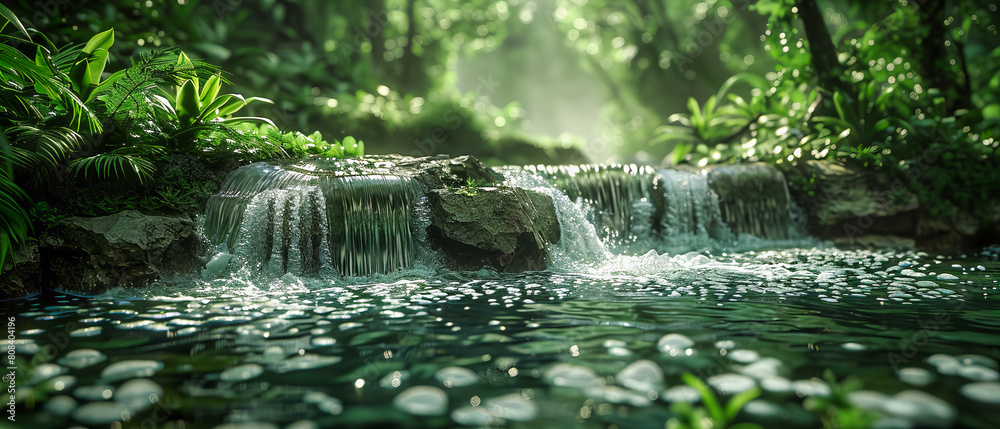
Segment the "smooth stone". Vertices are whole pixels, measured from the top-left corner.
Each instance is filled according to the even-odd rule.
[[[68,370],[60,365],[49,363],[46,363],[35,366],[33,375],[27,383],[33,386],[52,378],[63,374]]]
[[[262,374],[264,369],[261,365],[255,364],[245,364],[224,370],[220,375],[220,379],[224,381],[231,382],[246,381],[257,377]]]
[[[591,368],[569,364],[562,363],[555,365],[545,372],[543,378],[555,386],[583,388],[588,387],[597,386],[601,384],[601,380]]]
[[[616,380],[622,385],[626,387],[637,391],[644,392],[660,389],[663,385],[664,377],[662,370],[657,364],[649,360],[639,360],[629,365],[620,371],[616,376]]]
[[[741,374],[752,377],[759,380],[778,376],[783,364],[780,360],[772,357],[768,357],[759,360],[751,364],[738,369]]]
[[[760,359],[760,356],[758,352],[752,350],[740,349],[732,350],[726,355],[732,360],[739,363],[748,364],[752,363]]]
[[[669,354],[672,356],[684,355],[686,350],[694,345],[694,342],[689,338],[681,334],[671,333],[673,334],[668,334],[659,339],[657,343],[657,348],[660,352]]]
[[[713,376],[708,378],[707,383],[724,395],[731,395],[741,393],[749,390],[755,387],[755,383],[754,379],[744,375],[729,373]]]
[[[472,426],[487,427],[497,419],[490,412],[482,407],[475,407],[467,406],[454,410],[451,414],[452,420],[459,424],[467,426]]]
[[[933,373],[922,368],[911,367],[901,369],[897,374],[901,381],[917,386],[924,386],[935,381],[936,377]]]
[[[480,378],[476,373],[466,368],[458,367],[447,367],[437,371],[434,376],[437,380],[441,382],[447,387],[459,387],[472,385],[478,383]]]
[[[760,379],[760,384],[761,388],[769,392],[782,393],[790,393],[795,391],[794,387],[790,380],[779,376],[772,376],[766,378]]]
[[[847,398],[852,404],[860,409],[872,411],[877,411],[881,409],[883,403],[887,402],[888,396],[879,392],[867,390],[859,390],[847,393]]]
[[[1000,369],[1000,363],[989,357],[976,354],[966,354],[955,357],[962,364],[967,366],[976,365],[988,368],[996,369]]]
[[[983,382],[977,382],[966,384],[960,388],[961,393],[967,397],[974,400],[985,403],[1000,404],[1000,382],[987,381]]]
[[[830,395],[831,391],[830,387],[824,382],[816,380],[797,380],[792,382],[792,385],[796,393],[801,396],[813,396],[826,397]]]
[[[614,404],[629,404],[638,407],[647,406],[651,404],[651,400],[643,394],[616,386],[601,386],[587,389],[587,395],[595,399],[601,399],[597,402],[606,402]]]
[[[960,279],[956,276],[951,274],[945,273],[944,273],[937,276],[937,279],[947,281],[956,281]]]
[[[526,399],[519,393],[515,393],[485,400],[483,406],[487,409],[494,415],[505,420],[514,421],[529,421],[535,418],[538,412],[537,406],[533,401]]]
[[[318,409],[331,415],[338,415],[342,413],[344,409],[342,403],[339,399],[332,397],[321,392],[309,392],[304,395],[303,400],[304,402],[314,404]]]
[[[59,363],[66,366],[77,369],[81,369],[104,361],[107,357],[102,353],[96,350],[90,349],[78,349],[70,352],[58,360]]]
[[[108,400],[112,398],[115,389],[109,385],[91,385],[89,386],[83,386],[76,388],[73,392],[73,396],[79,399],[92,402],[97,401]]]
[[[949,427],[955,417],[955,411],[953,407],[941,399],[921,391],[907,390],[893,396],[883,403],[882,409],[887,415],[906,419],[924,426],[933,427]]]
[[[111,364],[102,371],[101,377],[104,381],[109,382],[131,378],[137,378],[150,377],[163,368],[163,363],[151,360],[126,360]]]
[[[415,386],[404,391],[394,398],[393,405],[400,410],[410,414],[424,416],[438,416],[442,415],[447,411],[448,399],[444,391],[436,387],[428,386]]]
[[[47,400],[44,404],[42,408],[47,413],[58,416],[68,416],[77,408],[78,404],[74,398],[66,395],[58,395]]]
[[[958,369],[957,374],[974,381],[995,381],[1000,380],[1000,374],[997,370],[975,365],[970,366],[964,366]]]
[[[134,413],[142,411],[160,400],[163,394],[163,389],[159,384],[147,379],[133,379],[126,382],[119,387],[115,395],[115,401],[126,405]]]
[[[73,413],[73,418],[84,424],[94,426],[110,424],[114,422],[123,421],[131,418],[131,414],[127,405],[118,402],[106,401],[100,401],[98,402],[92,402],[79,407]]]
[[[674,402],[681,402],[694,403],[700,401],[700,394],[698,390],[690,386],[685,385],[681,385],[670,388],[663,392],[662,397],[665,401],[673,403]]]

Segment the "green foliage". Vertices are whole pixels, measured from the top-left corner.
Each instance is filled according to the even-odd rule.
[[[838,383],[832,370],[828,369],[824,372],[824,377],[831,390],[830,396],[810,396],[803,405],[806,409],[815,413],[819,416],[824,428],[853,429],[861,429],[870,428],[880,417],[877,413],[856,407],[849,399],[848,394],[862,387],[862,382],[854,377],[849,377]]]
[[[24,242],[31,230],[31,224],[29,216],[23,207],[30,201],[27,195],[13,180],[11,162],[10,146],[5,136],[0,133],[0,158],[3,162],[0,166],[0,272],[2,272],[6,258],[12,252],[14,247]]]
[[[671,162],[676,165],[689,158],[693,150],[704,154],[722,144],[730,142],[749,127],[761,114],[758,100],[752,99],[750,104],[738,96],[728,93],[732,85],[740,81],[746,81],[759,86],[765,83],[764,79],[757,76],[746,74],[737,74],[728,79],[719,90],[717,94],[709,97],[703,107],[693,98],[688,99],[688,114],[673,114],[666,121],[674,125],[663,125],[655,131],[659,134],[650,143],[674,142],[675,146],[671,153]],[[728,95],[733,104],[719,104],[727,99]]]
[[[714,393],[705,383],[695,376],[689,373],[683,373],[682,378],[685,383],[698,391],[702,402],[702,406],[694,407],[688,402],[675,402],[671,407],[671,411],[676,415],[665,424],[666,429],[704,429],[708,428],[759,429],[759,425],[748,423],[734,423],[739,413],[746,404],[761,394],[760,390],[756,387],[736,395],[724,406],[720,404]]]
[[[479,184],[477,180],[473,178],[467,178],[464,186],[456,192],[469,196],[474,196],[478,195],[479,189]]]
[[[308,136],[300,132],[283,132],[271,124],[262,124],[258,127],[251,124],[242,124],[240,130],[261,140],[270,142],[293,158],[303,158],[316,156],[320,157],[339,158],[360,157],[364,155],[364,142],[351,136],[345,137],[342,141],[336,140],[332,143],[325,140],[320,132],[316,131]]]

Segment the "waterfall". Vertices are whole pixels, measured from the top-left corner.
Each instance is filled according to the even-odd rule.
[[[772,166],[763,164],[721,166],[710,169],[707,176],[710,187],[718,195],[720,212],[724,221],[735,234],[750,234],[757,237],[772,239],[788,239],[797,236],[790,213],[791,201],[784,176],[781,172]]]
[[[745,237],[755,240],[782,240],[799,237],[790,213],[792,208],[783,174],[767,164],[721,166],[701,170],[669,169],[656,170],[632,165],[536,166],[503,168],[509,185],[527,187],[553,195],[564,233],[559,245],[549,254],[570,254],[585,258],[600,258],[602,253],[641,254],[651,250],[677,252],[734,245],[739,237]],[[568,203],[560,204],[560,197],[572,201],[578,209],[573,210]]]
[[[633,205],[645,199],[653,170],[648,167],[641,167],[634,165],[617,165],[528,166],[524,169],[547,179],[573,201],[584,201],[591,206],[593,224],[602,236],[613,241],[620,238],[630,237],[633,218]]]
[[[657,172],[650,193],[653,209],[651,221],[653,231],[658,234],[670,237],[684,235],[702,236],[718,240],[731,239],[731,234],[721,215],[718,196],[709,186],[706,175],[695,172],[665,169]]]
[[[205,233],[214,244],[223,244],[235,255],[242,255],[254,269],[279,274],[286,273],[307,274],[317,272],[323,265],[332,265],[341,275],[360,276],[376,273],[385,273],[412,266],[414,258],[413,204],[423,191],[422,186],[408,177],[385,174],[358,175],[358,169],[324,160],[283,166],[266,163],[256,163],[238,169],[229,176],[218,193],[209,199],[206,210]]]

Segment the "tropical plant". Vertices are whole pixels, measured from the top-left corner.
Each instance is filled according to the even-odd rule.
[[[855,377],[849,377],[838,383],[835,375],[832,370],[828,369],[824,373],[824,378],[831,390],[829,396],[810,396],[804,403],[805,408],[817,414],[822,422],[824,428],[855,429],[863,429],[871,427],[880,417],[877,413],[859,408],[853,404],[848,395],[862,386],[862,382]]]
[[[3,271],[6,259],[16,246],[22,244],[31,231],[31,223],[27,212],[24,208],[29,199],[27,195],[13,180],[10,145],[6,137],[0,132],[0,158],[3,162],[0,166],[0,272]]]
[[[703,405],[695,408],[690,403],[681,401],[673,403],[670,410],[676,415],[665,424],[666,429],[708,429],[719,428],[742,429],[761,429],[759,425],[751,423],[733,423],[739,413],[747,403],[761,394],[760,389],[756,387],[736,395],[724,406],[719,403],[711,389],[700,379],[689,373],[682,373],[682,380],[688,385],[698,391]]]
[[[738,74],[728,78],[715,95],[710,96],[702,107],[695,98],[688,98],[688,114],[673,114],[667,119],[668,125],[660,126],[656,131],[658,135],[651,140],[653,144],[673,142],[675,145],[671,153],[671,162],[676,165],[688,158],[693,151],[705,153],[719,145],[727,146],[731,143],[762,115],[758,103],[752,106],[739,97],[729,98],[734,104],[723,104],[731,87],[738,82],[745,81],[756,87],[764,87],[767,81],[758,76],[747,74]]]

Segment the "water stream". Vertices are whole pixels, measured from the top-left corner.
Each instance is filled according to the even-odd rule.
[[[722,401],[756,387],[762,394],[744,407],[737,418],[767,427],[821,427],[820,415],[849,415],[809,410],[854,381],[859,384],[846,401],[881,427],[994,427],[1000,395],[1000,315],[997,286],[999,263],[966,256],[834,248],[804,235],[782,180],[773,170],[662,171],[624,166],[506,169],[507,185],[543,192],[553,197],[562,230],[560,241],[548,251],[546,271],[511,274],[453,271],[440,267],[425,242],[426,214],[416,185],[405,177],[318,174],[308,168],[255,165],[234,175],[206,212],[204,228],[218,247],[214,260],[200,277],[163,280],[142,289],[117,290],[95,298],[55,292],[0,304],[14,318],[17,427],[230,428],[395,427],[664,428],[682,401],[702,405],[681,374],[688,372],[708,384]],[[823,377],[829,370],[838,380],[832,387]]]

